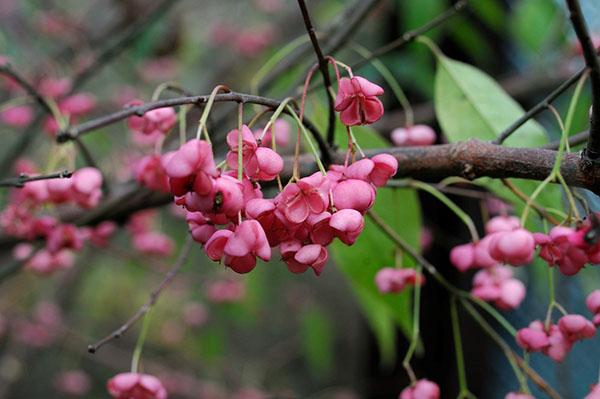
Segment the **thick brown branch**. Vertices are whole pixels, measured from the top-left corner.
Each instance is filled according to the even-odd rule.
[[[470,179],[481,177],[510,178],[519,178],[537,180],[544,180],[551,171],[556,155],[556,151],[537,149],[504,147],[478,141],[470,141],[461,143],[422,147],[404,147],[379,149],[366,151],[368,156],[386,152],[394,155],[399,164],[397,178],[408,177],[425,181],[436,182],[450,176],[460,176]],[[95,224],[107,219],[122,220],[137,210],[163,205],[171,202],[171,196],[140,189],[137,185],[132,184],[125,190],[120,190],[123,194],[109,199],[99,207],[89,211],[77,218],[78,224]],[[588,172],[577,154],[565,154],[561,167],[561,172],[568,185],[586,188],[597,193],[600,192],[600,173],[592,171]],[[316,164],[311,156],[304,155],[301,159],[301,173],[305,175],[317,171]],[[282,176],[284,180],[291,176],[293,159],[288,158]],[[334,162],[343,163],[345,153],[335,153]]]
[[[591,39],[586,24],[580,5],[578,0],[566,0],[572,24],[582,49],[586,64],[590,71],[590,79],[591,83],[593,108],[590,123],[590,135],[586,149],[583,153],[587,159],[593,161],[600,161],[600,65]]]

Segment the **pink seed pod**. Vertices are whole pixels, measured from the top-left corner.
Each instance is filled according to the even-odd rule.
[[[562,316],[558,323],[559,329],[568,340],[575,342],[575,341],[593,337],[596,331],[594,324],[581,315],[573,314]]]
[[[528,231],[522,228],[510,231],[503,231],[493,234],[489,247],[491,257],[500,262],[516,266],[527,264],[532,261],[535,247],[535,241],[533,235]]]
[[[519,346],[530,352],[537,352],[546,348],[550,345],[550,341],[541,321],[537,320],[530,323],[529,327],[523,328],[517,331],[516,340]]]
[[[383,105],[377,97],[384,94],[383,88],[359,76],[349,78],[344,78],[340,79],[338,92],[335,105],[335,110],[340,112],[340,118],[343,124],[350,126],[370,124],[374,123],[382,117],[384,112]]]
[[[437,138],[434,130],[430,127],[426,125],[416,125],[404,128],[397,128],[392,131],[391,135],[391,139],[394,145],[401,147],[406,146],[426,146],[434,144]]]
[[[509,392],[505,397],[505,399],[535,399],[533,396],[525,393],[519,392]]]
[[[127,372],[116,375],[107,382],[107,388],[110,395],[116,399],[167,399],[167,393],[160,380],[154,376],[145,374]]]
[[[453,265],[461,272],[465,272],[470,269],[474,266],[474,257],[475,247],[473,243],[468,243],[453,247],[450,253],[450,260]]]
[[[496,216],[488,221],[485,226],[486,234],[491,234],[503,231],[512,231],[517,229],[521,227],[519,219],[514,216]]]
[[[419,379],[415,384],[404,389],[400,394],[399,399],[439,399],[440,395],[440,390],[439,386],[435,383],[429,380],[425,379]]]
[[[586,305],[590,312],[594,314],[596,314],[600,313],[600,290],[595,290],[589,294],[586,299]]]

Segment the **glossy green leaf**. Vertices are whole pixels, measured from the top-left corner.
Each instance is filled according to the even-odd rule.
[[[470,65],[439,55],[438,66],[435,82],[435,102],[437,118],[446,136],[450,142],[464,141],[469,139],[492,140],[525,113],[522,107],[504,91],[500,85],[482,71]],[[525,147],[537,147],[547,142],[545,131],[536,121],[530,120],[510,136],[505,142],[506,146]],[[549,186],[537,199],[542,205],[560,208],[561,200],[560,190],[555,186]],[[481,179],[488,187],[506,198],[513,199],[518,211],[523,203],[497,180]],[[515,184],[526,194],[531,194],[540,182],[515,180]]]
[[[435,81],[435,102],[437,118],[444,132],[451,142],[460,141],[471,139],[492,140],[521,116],[524,112],[520,105],[505,92],[499,84],[482,71],[472,66],[441,55],[438,59],[438,66]],[[516,132],[506,141],[507,145],[523,147],[532,147],[544,144],[547,140],[543,129],[536,121],[529,121]]]

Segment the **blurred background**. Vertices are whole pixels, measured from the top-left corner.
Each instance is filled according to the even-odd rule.
[[[410,289],[399,295],[379,295],[372,279],[378,268],[394,265],[394,247],[385,237],[370,225],[352,249],[335,245],[324,273],[318,278],[309,272],[293,276],[277,258],[242,277],[206,259],[199,246],[153,310],[149,334],[142,357],[142,370],[161,378],[172,398],[396,398],[409,381],[400,362],[408,346],[405,336],[412,324]],[[150,1],[146,0],[0,0],[0,54],[32,81],[69,79],[76,92],[92,96],[96,106],[71,122],[75,123],[116,110],[135,98],[148,101],[159,84],[172,81],[194,94],[208,94],[216,84],[226,84],[233,90],[281,99],[297,90],[314,59],[295,0]],[[106,398],[106,379],[128,369],[141,324],[92,355],[85,348],[122,324],[143,304],[171,266],[188,232],[180,211],[169,205],[152,210],[114,217],[123,226],[104,248],[87,247],[77,254],[73,268],[45,276],[22,271],[11,273],[13,241],[3,234],[0,241],[0,398]],[[475,65],[495,78],[526,110],[582,66],[561,0],[470,0],[468,7],[428,34],[448,56]],[[454,2],[447,0],[308,0],[308,5],[324,50],[350,66],[362,59],[352,48],[359,44],[372,51],[445,12]],[[376,209],[410,242],[421,247],[428,258],[454,283],[469,290],[471,276],[460,275],[447,262],[450,247],[468,241],[468,233],[453,214],[425,194],[387,189],[378,196]],[[440,383],[443,397],[456,397],[457,382],[447,293],[432,281],[423,288],[422,343],[413,362],[416,374]],[[460,313],[469,384],[479,398],[500,398],[518,385],[504,356],[470,319]],[[438,129],[432,101],[435,59],[425,46],[411,43],[379,57],[402,86],[414,108],[416,121]],[[82,138],[112,185],[111,196],[131,187],[132,163],[149,150],[121,122]],[[596,375],[600,350],[592,339],[583,343],[559,366],[544,357],[532,356],[533,366],[567,398],[582,398]],[[30,133],[20,125],[0,124],[0,159],[9,159],[1,174],[12,175],[15,154],[27,157],[42,167],[58,150],[42,117],[34,117]],[[522,307],[506,315],[518,329],[532,319],[542,317],[547,305],[546,281],[538,277],[545,266],[518,271],[529,292]],[[388,146],[389,131],[404,124],[404,112],[386,87],[384,118],[371,129],[356,129],[364,148]],[[558,299],[575,312],[584,313],[583,297],[600,282],[598,271],[588,267],[577,278],[559,279]],[[148,254],[132,246],[130,230],[137,221],[164,235],[167,243],[163,254]],[[237,123],[234,104],[219,104],[208,123],[217,143]],[[307,114],[323,131],[326,124],[322,94],[317,92]],[[581,0],[592,30],[600,34],[600,7],[595,0]],[[585,130],[589,101],[586,89],[574,120],[574,131]],[[481,201],[453,197],[482,224]],[[0,89],[0,110],[14,103],[16,96],[5,81]],[[551,140],[560,137],[552,117],[544,114],[539,120],[547,129]],[[369,64],[359,69],[361,75],[379,83],[383,80]],[[199,111],[191,109],[188,119],[189,128],[195,131]],[[569,93],[556,102],[557,109],[566,110]],[[8,201],[8,191],[2,193],[2,205]],[[596,196],[587,196],[594,207]],[[178,94],[165,92],[163,98]]]

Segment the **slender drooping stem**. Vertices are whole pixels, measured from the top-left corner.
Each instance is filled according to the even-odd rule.
[[[61,178],[71,178],[72,172],[66,170],[64,171],[56,172],[47,174],[43,174],[31,176],[26,174],[22,174],[18,176],[4,179],[0,181],[0,187],[15,187],[20,188],[24,186],[28,182],[40,180],[45,180]]]
[[[583,75],[586,72],[587,68],[582,68],[559,86],[517,120],[500,134],[498,136],[493,142],[495,144],[501,144],[516,131],[528,121],[538,115],[545,110],[548,109],[552,102],[577,82]]]
[[[151,292],[149,300],[145,304],[141,306],[135,314],[121,326],[102,339],[95,343],[88,346],[88,352],[93,353],[112,340],[120,338],[125,333],[140,319],[147,313],[157,301],[163,290],[170,284],[187,260],[192,246],[193,241],[190,234],[187,238],[182,248],[179,256],[175,262],[172,268],[165,276],[156,289]]]
[[[4,75],[10,78],[25,90],[40,106],[43,110],[51,116],[53,115],[53,110],[48,102],[34,86],[30,83],[17,71],[8,63],[0,64],[0,75]]]
[[[331,91],[332,84],[328,68],[328,63],[321,49],[306,5],[305,0],[297,0],[303,17],[304,23],[318,61],[318,65],[322,76],[328,101],[328,115],[327,142],[330,148],[334,145],[335,122],[335,101]]]

